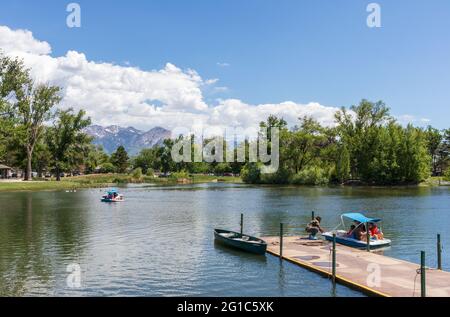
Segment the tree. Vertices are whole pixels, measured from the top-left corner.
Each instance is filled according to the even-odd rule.
[[[109,162],[109,157],[105,152],[102,146],[100,145],[89,144],[88,157],[87,155],[86,166],[86,172],[89,173],[93,173],[97,168],[102,167],[102,165],[108,162]]]
[[[11,162],[17,152],[18,143],[18,139],[16,131],[16,126],[18,122],[15,111],[16,91],[29,80],[28,72],[26,71],[22,61],[17,58],[13,59],[3,55],[0,50],[0,161],[5,162]]]
[[[345,144],[341,144],[338,149],[338,153],[336,161],[336,176],[339,182],[342,184],[349,179],[350,175],[350,155]]]
[[[122,145],[117,148],[116,152],[112,154],[110,159],[112,164],[114,165],[118,173],[125,173],[129,165],[129,158],[128,154],[123,146]]]
[[[16,115],[20,123],[18,130],[26,152],[26,158],[27,162],[26,169],[25,180],[31,180],[33,153],[35,146],[41,137],[44,130],[44,122],[48,121],[52,116],[52,108],[61,101],[59,94],[60,88],[55,86],[43,85],[34,86],[33,82],[30,80],[22,85],[16,93],[17,98]]]
[[[67,110],[58,110],[56,116],[53,126],[49,128],[46,137],[48,146],[52,156],[52,160],[53,168],[56,174],[57,181],[60,181],[60,175],[63,169],[70,167],[84,157],[84,155],[79,156],[83,149],[93,140],[81,131],[92,123],[91,122],[90,118],[85,118],[85,111],[81,110],[75,114],[71,108]]]
[[[436,176],[442,172],[442,166],[440,166],[442,162],[441,159],[441,155],[440,151],[443,139],[443,136],[439,130],[430,126],[429,125],[425,131],[425,135],[427,143],[428,152],[431,157],[432,163],[432,175]]]
[[[133,163],[133,167],[136,168],[141,168],[144,174],[147,174],[148,170],[156,170],[160,168],[161,164],[160,158],[158,155],[158,148],[152,148],[148,149],[144,149],[134,158]]]

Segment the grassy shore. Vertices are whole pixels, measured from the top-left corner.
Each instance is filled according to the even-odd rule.
[[[53,179],[51,180],[35,180],[28,182],[23,181],[11,182],[4,181],[0,182],[0,192],[15,191],[39,191],[62,190],[69,190],[87,188],[100,188],[135,183],[148,183],[166,185],[174,185],[179,183],[179,180],[170,178],[157,178],[145,176],[135,180],[131,175],[121,174],[98,174],[96,175],[90,175],[64,178],[59,182]],[[203,183],[216,182],[239,183],[243,181],[238,177],[226,177],[199,175],[195,175],[188,179],[187,183]]]

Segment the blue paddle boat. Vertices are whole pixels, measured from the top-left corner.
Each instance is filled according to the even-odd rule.
[[[105,195],[103,195],[101,201],[104,202],[111,203],[124,202],[124,196],[117,191],[117,189],[111,189],[107,191]]]
[[[334,230],[330,232],[323,233],[322,235],[326,240],[331,241],[333,240],[333,234],[336,234],[336,242],[343,245],[356,248],[367,248],[367,239],[365,235],[363,238],[365,240],[357,240],[354,233],[362,229],[363,231],[367,228],[361,228],[370,225],[377,227],[377,233],[374,235],[370,235],[370,248],[374,249],[386,247],[391,245],[391,240],[385,238],[377,224],[382,220],[379,218],[370,218],[360,213],[346,213],[341,216],[341,224]],[[347,231],[345,230],[337,230],[339,227],[346,228],[346,225],[344,219],[349,219],[353,221],[354,228]]]

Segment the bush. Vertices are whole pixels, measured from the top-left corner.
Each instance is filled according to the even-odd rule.
[[[110,173],[114,173],[115,172],[115,168],[113,164],[108,162],[103,164],[102,165],[100,171],[102,173],[106,174]]]
[[[135,169],[132,173],[132,178],[136,180],[140,180],[142,177],[142,169],[139,167]]]
[[[245,183],[256,184],[260,183],[261,181],[261,171],[259,166],[255,163],[249,163],[245,165],[241,171],[241,175],[242,179]]]
[[[283,168],[279,168],[277,172],[276,173],[268,174],[261,174],[261,182],[265,184],[289,184],[290,182],[290,175],[289,171]]]
[[[189,178],[189,174],[185,171],[183,170],[179,172],[172,173],[170,176],[171,179],[187,179]]]
[[[313,167],[309,167],[304,169],[295,175],[292,180],[292,184],[303,185],[325,185],[329,183],[330,179],[328,170],[315,166]]]
[[[154,170],[150,168],[147,170],[146,176],[150,177],[154,177]]]
[[[444,175],[446,181],[450,181],[450,168],[448,168]]]

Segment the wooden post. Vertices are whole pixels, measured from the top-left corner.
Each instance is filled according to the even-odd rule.
[[[425,256],[425,251],[421,251],[421,266],[420,270],[421,274],[421,297],[426,297],[426,278],[425,273],[426,275]]]
[[[315,213],[316,212],[312,211],[312,217],[311,215],[312,220],[315,220]]]
[[[244,216],[241,212],[240,230],[241,235],[243,235],[243,222]]]
[[[283,257],[283,223],[280,223],[280,235],[279,239],[280,251],[279,250],[280,255],[280,259],[284,258]]]
[[[336,233],[333,233],[332,253],[332,280],[333,284],[336,284]]]
[[[367,251],[370,252],[370,238],[369,223],[367,223],[365,224],[366,228],[366,232],[367,246]]]
[[[442,254],[441,239],[441,235],[439,234],[437,234],[437,262],[438,270],[442,270]]]

